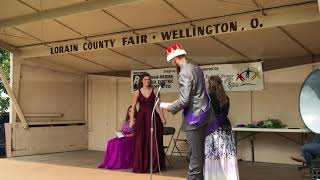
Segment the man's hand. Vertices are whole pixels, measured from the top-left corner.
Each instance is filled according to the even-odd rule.
[[[167,112],[171,112],[171,109],[169,108],[162,108],[163,110]]]
[[[171,108],[169,107],[173,104],[172,103],[168,103],[162,102],[160,104],[160,109],[161,107],[164,111],[171,112]]]

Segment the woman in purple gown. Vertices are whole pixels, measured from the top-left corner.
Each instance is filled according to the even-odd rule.
[[[147,73],[142,73],[142,87],[134,92],[132,102],[132,107],[136,108],[137,102],[139,105],[139,109],[137,113],[137,119],[135,122],[132,117],[130,120],[130,127],[135,127],[135,134],[134,153],[133,172],[136,173],[148,173],[150,170],[150,141],[151,137],[150,133],[151,123],[151,116],[153,107],[155,103],[156,96],[155,95],[155,91],[151,84],[151,76]],[[159,171],[159,165],[161,170],[165,170],[165,156],[163,144],[163,124],[165,124],[165,119],[161,111],[162,117],[159,116],[160,110],[158,106],[155,115],[154,127],[153,140],[153,160],[152,158],[153,165],[153,172]],[[132,112],[131,116],[134,114]]]
[[[123,138],[115,138],[110,140],[107,145],[104,162],[98,167],[100,168],[115,169],[127,169],[132,168],[133,162],[134,135],[134,130],[131,128],[129,126],[130,115],[132,110],[132,106],[129,106],[127,110],[126,120],[122,123],[122,126],[121,131],[124,136]]]

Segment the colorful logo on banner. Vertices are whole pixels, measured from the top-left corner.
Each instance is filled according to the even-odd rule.
[[[239,81],[243,83],[240,85],[256,85],[255,81],[254,81],[256,78],[261,79],[259,73],[259,72],[253,70],[249,67],[247,68],[243,71],[239,73],[237,73],[237,76],[236,81],[239,82]]]

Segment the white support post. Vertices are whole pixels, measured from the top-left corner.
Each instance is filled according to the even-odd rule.
[[[84,84],[85,88],[84,86],[85,90],[85,121],[88,126],[88,92],[89,94],[88,89],[89,88],[88,81],[88,74],[85,74],[85,79]]]
[[[11,53],[10,58],[10,76],[11,82],[10,80],[10,85],[15,96],[18,101],[19,98],[20,80],[22,61],[20,57],[20,56],[15,53]],[[16,122],[16,118],[17,114],[16,110],[13,106],[13,102],[11,100],[10,102],[10,123],[15,124]]]
[[[21,109],[15,96],[5,76],[2,70],[2,67],[0,67],[0,79],[1,79],[8,94],[13,104],[13,106],[17,112],[20,120],[22,124],[22,125],[24,128],[28,128],[28,125],[26,120]]]

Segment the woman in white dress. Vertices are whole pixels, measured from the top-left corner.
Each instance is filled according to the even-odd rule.
[[[225,92],[223,87],[221,78],[218,76],[211,76],[209,79],[209,95],[211,99],[211,103],[216,115],[217,119],[213,122],[209,124],[208,133],[205,140],[205,154],[204,177],[205,180],[238,180],[239,176],[236,153],[235,142],[233,138],[232,129],[230,122],[228,118],[229,105],[229,99]]]

